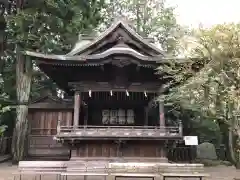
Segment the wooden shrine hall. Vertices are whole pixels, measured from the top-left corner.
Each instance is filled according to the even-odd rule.
[[[39,68],[50,78],[67,94],[68,99],[56,97],[48,96],[39,99],[33,102],[29,107],[30,132],[29,141],[29,155],[42,156],[51,154],[52,157],[61,155],[71,160],[80,159],[101,159],[118,160],[120,159],[128,161],[134,160],[147,161],[153,161],[166,160],[165,146],[175,141],[182,140],[182,126],[180,122],[177,126],[169,126],[164,117],[164,107],[163,103],[158,104],[154,103],[157,96],[161,93],[161,89],[167,81],[156,74],[156,68],[164,63],[164,54],[153,44],[151,39],[140,37],[125,21],[117,21],[98,37],[81,37],[71,52],[65,55],[50,55],[27,51],[26,54],[36,61]],[[158,113],[150,113],[155,110]]]

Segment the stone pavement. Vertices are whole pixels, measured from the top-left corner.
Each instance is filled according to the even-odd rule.
[[[240,170],[237,170],[233,167],[217,166],[219,167],[209,167],[205,168],[205,172],[210,174],[211,176],[211,177],[205,179],[210,180],[234,180],[232,179],[236,177],[240,178]],[[12,166],[11,163],[7,162],[0,164],[0,180],[13,180],[13,173],[16,172],[17,168],[17,166]],[[48,177],[50,178],[46,178],[46,180],[48,179],[50,180],[54,180],[53,177]],[[28,177],[30,178],[26,178],[26,180],[30,179],[33,180],[33,177]],[[74,179],[80,180],[82,178],[73,178]],[[72,178],[68,178],[68,179],[72,179]],[[89,180],[91,179],[90,177]],[[25,180],[25,178],[23,179]],[[45,178],[43,179],[45,180]],[[171,180],[173,180],[172,178]]]

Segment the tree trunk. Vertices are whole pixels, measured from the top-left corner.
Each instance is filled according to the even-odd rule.
[[[139,0],[137,0],[135,1],[136,7],[136,11],[137,25],[137,33],[141,34],[140,33],[140,23],[141,25],[140,16],[140,4]]]
[[[16,109],[16,123],[13,135],[12,143],[12,147],[13,163],[16,163],[22,160],[25,156],[27,140],[28,122],[27,120],[28,108],[26,105],[19,105]]]
[[[16,123],[13,135],[12,143],[12,147],[13,163],[16,163],[20,161],[24,158],[26,151],[27,138],[28,126],[27,116],[28,114],[28,106],[27,104],[29,100],[31,86],[32,72],[32,63],[30,59],[27,59],[28,57],[22,55],[20,51],[19,47],[17,47],[16,70],[16,86],[18,105],[16,109]]]
[[[235,163],[236,161],[234,150],[233,145],[233,132],[231,128],[229,128],[228,133],[229,134],[228,137],[229,138],[228,142],[230,155],[232,162]]]
[[[240,169],[240,132],[239,131],[235,134],[237,134],[236,147],[235,146],[236,152],[236,168],[239,169]]]

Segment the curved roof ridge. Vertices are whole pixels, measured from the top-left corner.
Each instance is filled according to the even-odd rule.
[[[157,61],[162,60],[162,57],[160,56],[156,56],[150,57],[142,54],[138,52],[131,48],[123,47],[113,47],[101,53],[92,55],[85,55],[87,56],[79,55],[75,55],[70,56],[64,55],[50,55],[39,53],[28,51],[26,51],[26,55],[33,56],[37,58],[49,59],[56,60],[66,61],[68,60],[82,62],[80,61],[84,62],[88,60],[100,59],[105,58],[111,55],[118,54],[125,54],[130,55],[137,58],[141,60],[148,61]]]
[[[109,49],[108,49],[105,51],[97,54],[91,55],[89,57],[91,56],[91,58],[99,56],[103,56],[109,54],[121,53],[122,51],[125,54],[129,52],[130,52],[137,55],[141,57],[148,58],[149,56],[144,55],[129,47],[119,46],[117,45],[113,47]]]

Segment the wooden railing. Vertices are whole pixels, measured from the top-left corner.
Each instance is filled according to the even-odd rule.
[[[57,129],[57,138],[77,138],[81,139],[84,138],[94,138],[98,137],[109,138],[130,138],[128,137],[135,138],[155,138],[174,137],[178,138],[182,137],[182,128],[181,126],[177,127],[168,127],[146,126],[80,126],[76,127],[72,126],[59,126]]]
[[[167,146],[167,156],[169,161],[176,162],[189,162],[193,161],[196,157],[196,148],[190,146],[186,146],[178,147]]]

